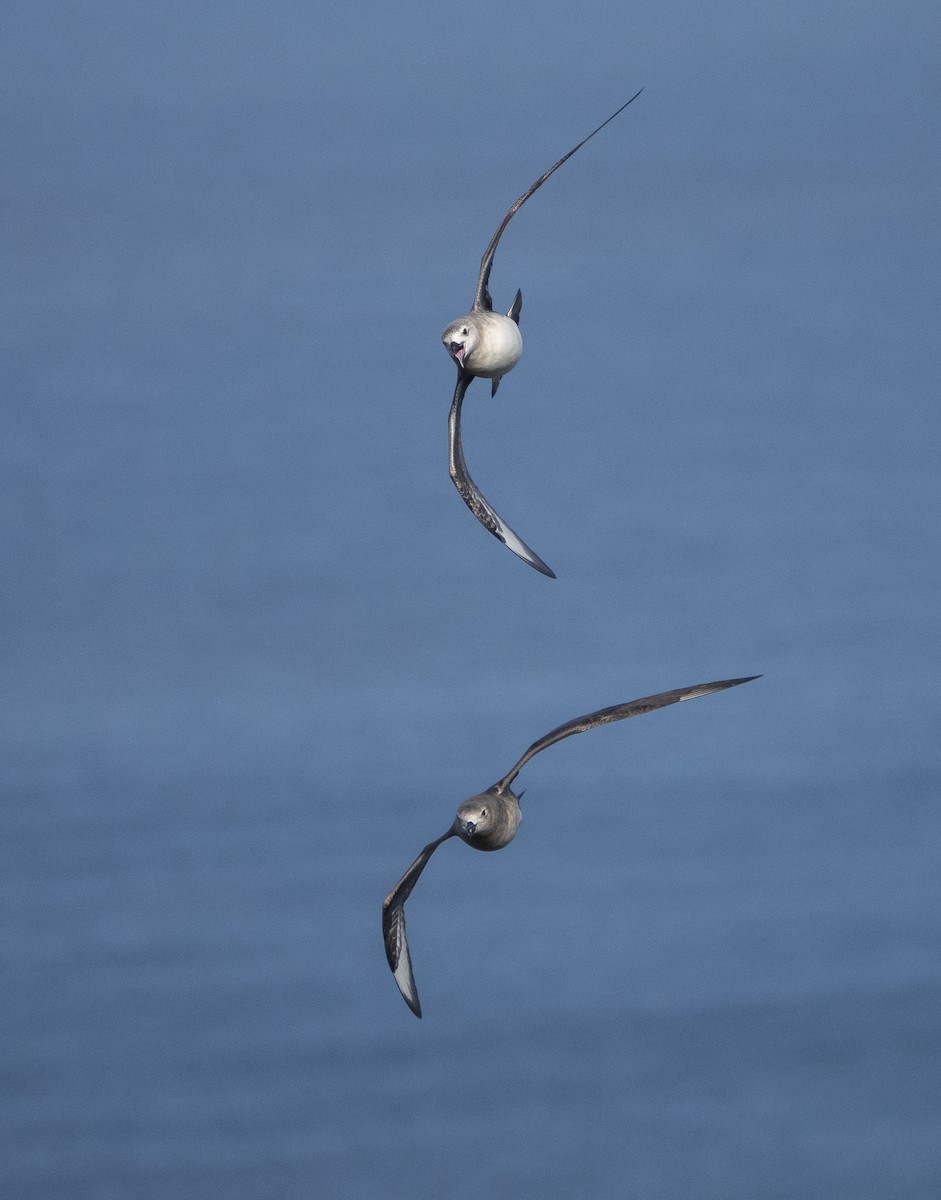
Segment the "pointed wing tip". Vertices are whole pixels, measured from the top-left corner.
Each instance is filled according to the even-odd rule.
[[[393,972],[394,978],[400,992],[408,1007],[417,1018],[422,1019],[422,1010],[415,983],[408,954],[406,947],[398,966]]]
[[[522,561],[544,576],[553,580],[557,579],[555,572],[537,555],[526,546],[517,535],[513,535],[513,539],[521,548],[517,547],[509,537],[502,536],[500,532],[495,532],[495,536]],[[512,532],[504,523],[504,531]]]
[[[752,676],[742,677],[725,680],[721,680],[695,686],[689,689],[686,695],[681,696],[681,699],[691,699],[698,698],[737,686],[761,678],[761,674]]]
[[[399,990],[409,1009],[421,1020],[422,1015],[421,1006],[406,949],[401,961],[393,973],[394,978]]]
[[[420,1019],[423,1016],[411,965],[406,933],[404,915],[404,906],[395,904],[391,895],[383,902],[382,919],[383,940],[388,963],[400,993],[411,1011]]]
[[[523,562],[548,578],[557,579],[556,574],[498,515],[491,509],[497,521],[497,528],[489,531]]]

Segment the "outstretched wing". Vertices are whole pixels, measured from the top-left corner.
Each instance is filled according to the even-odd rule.
[[[431,856],[441,843],[454,835],[450,829],[445,835],[426,845],[384,901],[382,908],[382,926],[385,949],[388,962],[400,991],[410,1009],[417,1017],[421,1018],[421,1009],[411,963],[406,934],[404,905]]]
[[[489,278],[497,245],[508,223],[519,209],[542,185],[549,177],[587,142],[624,110],[641,93],[641,89],[600,125],[568,152],[536,181],[508,210],[492,238],[482,258],[473,307],[475,309],[492,310],[492,302],[488,288]]]
[[[464,458],[461,437],[461,411],[464,395],[473,376],[459,368],[458,376],[449,417],[449,468],[451,479],[464,502],[482,525],[526,563],[550,578],[557,578],[548,566],[509,526],[489,504],[469,474]]]
[[[668,691],[602,709],[587,715],[575,718],[551,731],[532,744],[496,787],[503,789],[510,785],[524,765],[537,754],[564,738],[607,724],[650,712],[675,703],[704,696],[754,680],[760,675],[713,682]]]

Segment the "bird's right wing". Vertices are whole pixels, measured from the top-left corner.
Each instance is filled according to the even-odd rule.
[[[483,526],[525,562],[541,573],[551,578],[556,578],[555,574],[541,558],[512,530],[487,501],[469,474],[463,454],[461,435],[461,412],[464,395],[473,376],[459,367],[458,376],[449,417],[449,468],[451,479],[464,502]]]
[[[422,1014],[411,963],[406,934],[404,906],[425,866],[438,846],[454,834],[449,830],[445,835],[426,845],[384,901],[382,908],[382,929],[387,960],[402,995],[412,1012],[420,1019]]]

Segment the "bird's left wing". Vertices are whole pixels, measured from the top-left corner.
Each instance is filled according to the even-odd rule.
[[[606,708],[575,718],[552,730],[532,744],[496,787],[503,789],[510,785],[523,766],[537,754],[564,738],[607,724],[647,713],[672,704],[709,695],[760,678],[754,676],[711,682],[667,691]]]
[[[491,311],[493,306],[489,290],[489,279],[496,249],[501,237],[509,222],[522,205],[547,181],[549,177],[583,146],[617,116],[640,95],[641,89],[600,125],[570,150],[537,180],[517,199],[504,216],[487,247],[481,261],[473,308]]]

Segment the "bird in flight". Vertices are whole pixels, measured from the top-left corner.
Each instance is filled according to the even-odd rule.
[[[515,366],[522,354],[522,340],[519,328],[522,297],[519,289],[506,315],[494,311],[488,283],[496,249],[502,235],[513,216],[556,170],[639,96],[639,91],[552,166],[516,200],[504,216],[483,255],[471,312],[449,323],[442,336],[442,343],[457,367],[457,379],[449,416],[449,470],[452,481],[463,500],[482,525],[524,561],[546,576],[556,578],[554,572],[507,524],[485,498],[469,474],[463,454],[461,435],[461,408],[467,388],[475,376],[492,380],[491,394],[495,395],[501,378]]]
[[[485,791],[461,803],[450,829],[440,837],[426,845],[382,903],[382,927],[386,956],[399,990],[412,1012],[418,1017],[422,1015],[407,942],[404,907],[418,879],[435,850],[446,840],[456,836],[473,848],[482,851],[494,851],[503,848],[514,838],[522,818],[518,795],[512,791],[511,785],[522,768],[536,755],[564,738],[607,724],[647,713],[672,704],[709,695],[760,678],[755,676],[706,683],[664,692],[602,709],[574,719],[550,731],[531,745],[505,776]]]

